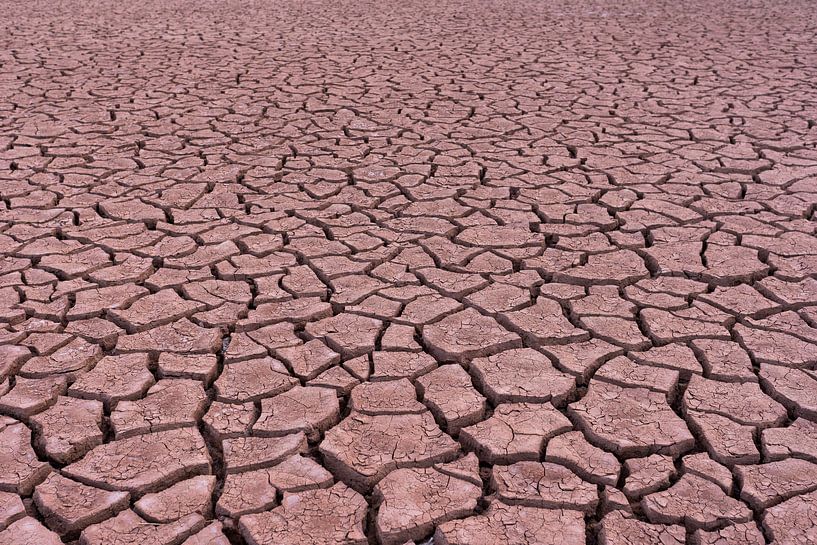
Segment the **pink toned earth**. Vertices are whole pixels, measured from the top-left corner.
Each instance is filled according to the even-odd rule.
[[[5,1],[0,4],[0,539],[2,545],[766,545],[817,543],[817,44],[817,3],[804,1],[393,1]]]

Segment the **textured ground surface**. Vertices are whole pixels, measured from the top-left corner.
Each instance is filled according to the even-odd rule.
[[[0,2],[0,543],[7,545],[309,545],[429,543],[437,545],[756,545],[817,543],[817,90],[814,2],[135,2]]]

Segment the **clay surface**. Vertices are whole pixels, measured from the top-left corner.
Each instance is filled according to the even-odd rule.
[[[189,0],[0,2],[0,542],[4,545],[487,545],[797,545],[817,542],[817,3],[812,1],[416,0]]]

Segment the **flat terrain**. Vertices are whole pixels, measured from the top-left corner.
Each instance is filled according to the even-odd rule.
[[[0,544],[11,545],[802,545],[817,543],[817,5],[810,1],[278,1],[0,1]]]

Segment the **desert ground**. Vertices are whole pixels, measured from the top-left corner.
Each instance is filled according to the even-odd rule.
[[[805,545],[817,542],[817,3],[810,1],[517,0],[427,1],[0,0],[0,545]]]

